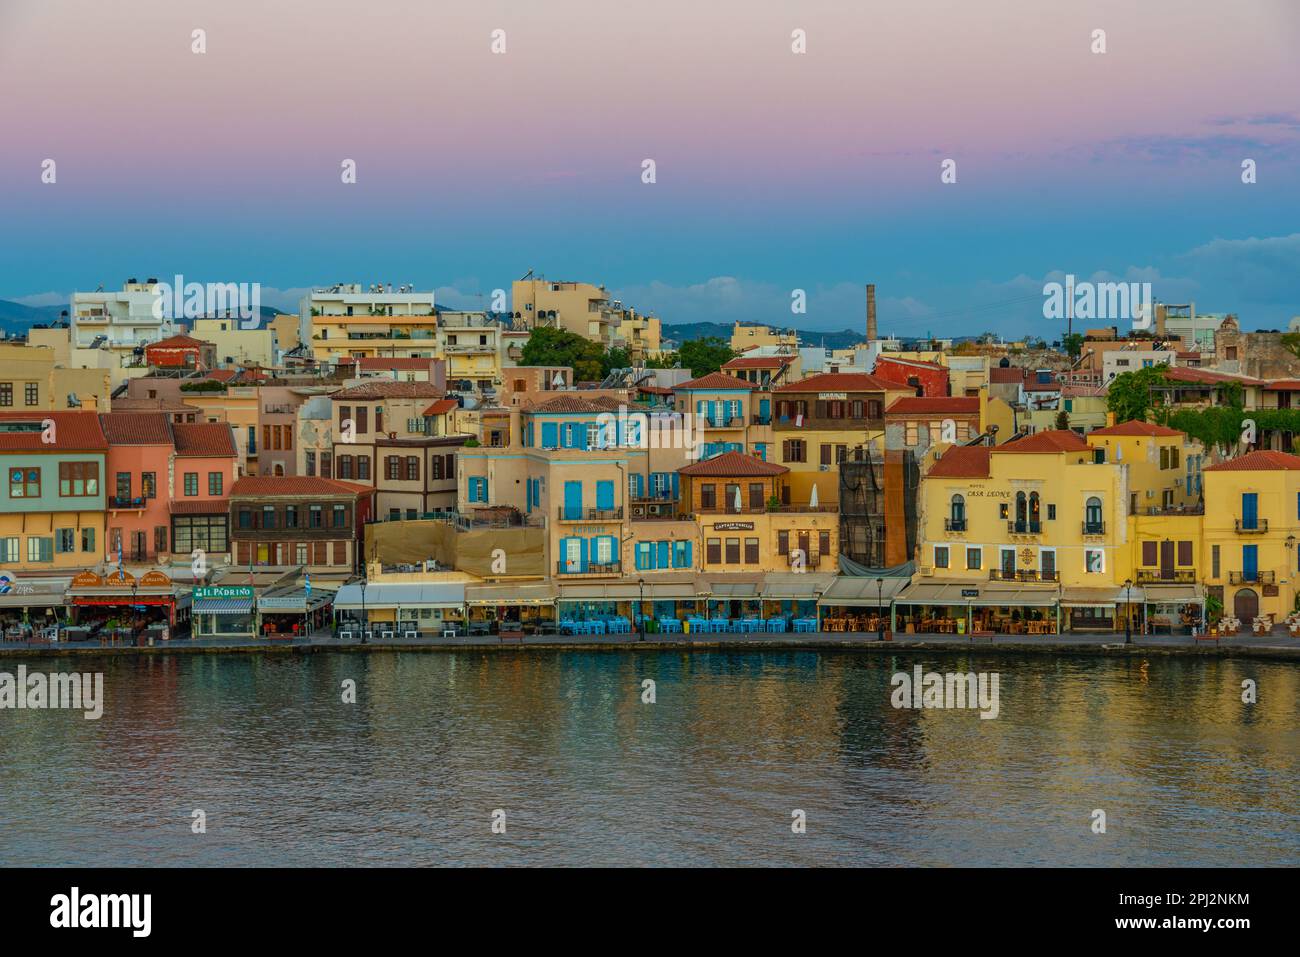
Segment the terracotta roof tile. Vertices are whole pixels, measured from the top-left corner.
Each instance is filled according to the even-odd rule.
[[[992,451],[1000,453],[1053,453],[1083,451],[1090,451],[1091,447],[1076,433],[1070,430],[1046,430],[996,446]]]
[[[721,372],[714,372],[679,384],[674,387],[675,391],[752,390],[757,388],[754,384]]]
[[[919,397],[914,396],[897,398],[887,409],[887,415],[929,415],[952,414],[977,415],[979,411],[979,399],[975,397],[957,397],[951,396]]]
[[[1300,456],[1269,450],[1256,450],[1241,456],[1207,467],[1204,471],[1247,471],[1300,470]]]
[[[802,393],[828,391],[841,392],[860,392],[892,390],[897,391],[908,387],[865,373],[826,373],[816,375],[778,387],[774,391],[780,393]]]
[[[229,509],[229,498],[220,498],[218,499],[173,499],[170,504],[170,514],[196,514],[213,515],[227,513]]]
[[[39,411],[34,413],[14,412],[0,412],[0,450],[7,451],[64,450],[91,451],[105,451],[108,446],[98,414],[92,411]],[[44,422],[48,419],[54,422],[53,443],[44,442]]]
[[[159,411],[171,413],[197,413],[201,411],[199,407],[191,405],[177,399],[165,398],[140,398],[123,396],[111,399],[111,412],[128,411],[140,412],[149,411]]]
[[[765,477],[785,474],[790,471],[787,467],[774,463],[764,461],[748,454],[732,451],[684,467],[678,470],[679,474],[700,477]]]
[[[445,390],[430,382],[402,382],[376,379],[343,389],[333,394],[330,398],[337,400],[359,399],[364,400],[398,398],[442,398],[445,394]]]
[[[948,478],[986,478],[990,476],[990,448],[986,446],[954,446],[943,451],[938,459],[934,461],[925,477]]]
[[[374,488],[356,483],[319,477],[297,476],[246,476],[235,482],[231,489],[231,497],[242,496],[314,496],[346,494],[355,495],[374,493]]]
[[[428,371],[435,360],[429,358],[375,357],[362,357],[359,361],[360,368],[364,370],[396,370]]]
[[[722,369],[776,368],[793,363],[796,357],[787,355],[775,355],[762,357],[740,357],[734,358],[723,364]]]
[[[215,457],[234,456],[238,454],[236,449],[230,424],[225,422],[216,423],[173,423],[172,430],[177,457]]]
[[[994,367],[989,370],[989,375],[990,383],[995,384],[1019,384],[1024,382],[1024,370],[1017,367]]]
[[[172,445],[172,435],[167,414],[160,412],[112,412],[99,415],[106,440],[113,445]]]
[[[424,410],[422,416],[433,416],[445,414],[458,407],[459,403],[454,399],[445,398],[436,401]]]
[[[206,344],[205,340],[200,340],[187,335],[178,334],[145,346],[146,350],[151,349],[174,349],[197,348]]]
[[[536,402],[526,408],[528,413],[594,413],[615,412],[628,404],[610,396],[598,396],[586,397],[573,393],[562,393],[549,398]]]

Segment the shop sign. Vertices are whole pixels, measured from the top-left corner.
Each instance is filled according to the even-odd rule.
[[[254,586],[202,586],[194,588],[192,596],[193,600],[216,599],[252,599],[254,595]]]
[[[140,587],[170,587],[173,581],[165,574],[157,570],[152,570],[147,572],[140,578],[139,583]]]
[[[746,531],[754,529],[754,522],[717,522],[712,527],[714,531]]]
[[[10,594],[19,595],[35,594],[37,590],[28,584],[20,583],[14,573],[4,570],[0,575],[0,595],[6,595]]]
[[[137,583],[134,576],[124,570],[120,570],[109,575],[103,579],[103,585],[110,587],[129,587]]]
[[[70,588],[89,588],[102,587],[104,583],[104,579],[97,574],[91,571],[84,571],[72,578],[70,584]]]
[[[966,597],[971,598],[979,596],[979,588],[962,588],[961,593],[962,597]]]
[[[842,401],[847,399],[847,392],[823,392],[818,394],[818,400],[829,400],[834,401],[838,400]]]

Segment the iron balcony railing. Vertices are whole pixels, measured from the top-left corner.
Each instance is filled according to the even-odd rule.
[[[558,509],[558,518],[562,521],[608,521],[621,520],[623,516],[623,507],[609,508],[585,508],[560,505]]]
[[[1243,519],[1235,519],[1235,529],[1237,533],[1244,534],[1263,534],[1268,532],[1268,520],[1263,518],[1258,518],[1250,522]]]
[[[1264,584],[1275,584],[1275,572],[1271,570],[1258,570],[1253,572],[1239,571],[1229,571],[1229,584],[1249,584],[1253,583]]]
[[[1055,570],[1031,569],[1011,569],[995,568],[990,570],[990,581],[1027,582],[1059,582],[1059,572]]]
[[[1041,521],[1035,520],[1010,520],[1007,524],[1009,534],[1024,534],[1037,535],[1042,533]]]
[[[617,561],[608,562],[572,561],[562,559],[557,562],[557,574],[621,574],[621,562]]]
[[[1193,584],[1197,581],[1195,569],[1181,569],[1169,571],[1163,571],[1159,569],[1139,569],[1136,573],[1136,583],[1141,584]]]
[[[1105,521],[1089,521],[1085,520],[1082,524],[1082,534],[1087,535],[1105,535]]]
[[[944,525],[945,532],[963,532],[967,531],[967,520],[964,518],[946,518]]]

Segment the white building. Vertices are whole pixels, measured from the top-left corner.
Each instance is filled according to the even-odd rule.
[[[158,279],[151,278],[142,283],[133,278],[125,283],[120,291],[73,292],[71,304],[71,349],[109,349],[125,357],[133,356],[136,349],[171,336],[177,331],[171,319],[155,315],[155,305],[159,302]]]

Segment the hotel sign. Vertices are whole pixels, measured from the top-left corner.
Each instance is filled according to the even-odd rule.
[[[192,598],[196,600],[211,599],[252,599],[254,595],[254,586],[201,586],[194,588]]]
[[[748,531],[754,529],[754,522],[720,522],[715,524],[712,527],[714,531]]]
[[[818,394],[818,400],[847,400],[847,392],[824,392]]]

